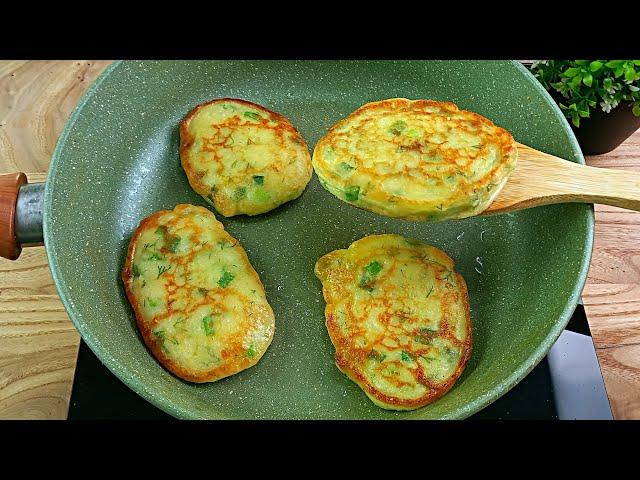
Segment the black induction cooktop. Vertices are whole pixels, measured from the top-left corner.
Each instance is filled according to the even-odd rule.
[[[474,415],[470,419],[612,419],[612,414],[583,306],[579,304],[568,325],[548,354],[522,381],[500,399]],[[68,415],[68,419],[167,419],[172,418],[136,394],[117,378],[102,364],[85,343],[81,341]]]

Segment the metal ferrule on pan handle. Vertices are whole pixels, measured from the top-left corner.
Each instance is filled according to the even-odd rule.
[[[22,172],[18,174],[0,175],[0,256],[13,260],[19,257],[23,247],[38,246],[43,245],[43,212],[45,183],[28,183],[26,177]]]

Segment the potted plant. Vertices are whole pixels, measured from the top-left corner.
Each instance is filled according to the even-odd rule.
[[[584,153],[594,155],[606,153],[616,148],[640,127],[640,60],[542,60],[533,62],[530,68],[532,72],[559,105],[570,123]]]

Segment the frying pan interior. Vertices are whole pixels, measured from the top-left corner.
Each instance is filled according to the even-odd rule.
[[[161,367],[148,352],[138,333],[119,278],[129,238],[140,220],[153,212],[183,203],[207,206],[190,188],[178,160],[178,123],[193,106],[216,97],[241,97],[288,116],[312,148],[325,131],[335,122],[366,102],[394,97],[444,99],[484,115],[512,132],[516,140],[555,155],[584,162],[572,133],[555,104],[525,69],[514,62],[431,61],[427,62],[299,62],[285,61],[163,62],[117,62],[96,82],[73,114],[56,148],[46,188],[44,234],[52,272],[61,296],[79,332],[105,365],[132,389],[167,412],[182,418],[394,418],[464,418],[498,398],[528,373],[546,353],[564,327],[579,297],[590,260],[593,225],[592,207],[581,204],[554,205],[511,214],[437,223],[415,223],[387,218],[353,208],[323,190],[314,176],[302,197],[262,216],[221,218],[227,230],[242,243],[261,278],[277,318],[274,342],[257,366],[216,383],[196,385],[179,380]],[[448,252],[468,283],[473,323],[474,351],[466,370],[453,389],[434,404],[412,412],[390,412],[376,407],[334,366],[334,350],[325,331],[321,286],[312,271],[318,257],[366,235],[390,232],[420,239]]]

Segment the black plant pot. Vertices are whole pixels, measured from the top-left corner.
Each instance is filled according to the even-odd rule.
[[[590,109],[590,117],[580,119],[580,127],[576,127],[569,119],[569,123],[574,132],[584,155],[599,155],[612,151],[640,128],[640,117],[635,116],[632,111],[633,103],[625,102],[620,104],[608,113],[602,112],[600,104]],[[567,102],[561,95],[552,91],[551,95],[557,103]]]

